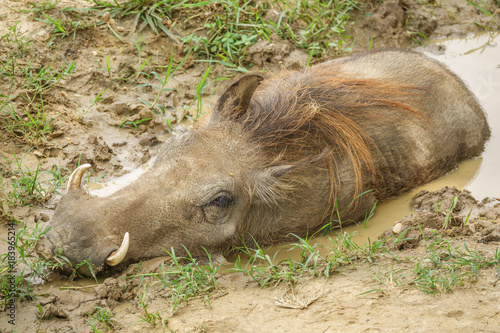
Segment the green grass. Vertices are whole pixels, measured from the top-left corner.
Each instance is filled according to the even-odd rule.
[[[352,43],[345,33],[351,10],[357,8],[354,0],[306,1],[268,1],[258,2],[233,0],[219,1],[209,0],[205,1],[141,0],[133,0],[120,3],[116,1],[108,2],[97,0],[91,0],[94,4],[93,10],[110,13],[110,18],[123,19],[130,17],[133,23],[129,35],[142,32],[147,26],[157,35],[163,33],[179,45],[183,44],[186,52],[191,49],[203,58],[238,66],[248,62],[245,58],[248,48],[260,40],[270,40],[273,35],[284,40],[288,40],[294,45],[305,50],[312,58],[349,51]],[[183,37],[176,33],[174,27],[176,23],[189,29],[196,22],[196,29],[190,35]],[[60,33],[64,33],[57,22],[50,21]],[[266,16],[269,12],[278,13],[275,19]],[[139,50],[143,47],[135,42]],[[121,39],[113,30],[113,34]]]
[[[58,37],[61,39],[73,35],[73,43],[76,39],[77,32],[88,29],[88,28],[92,27],[92,24],[82,21],[78,20],[74,20],[70,18],[65,15],[61,18],[57,18],[50,16],[46,13],[42,12],[44,19],[36,18],[36,20],[43,22],[47,24],[52,27],[52,36],[49,41],[49,46],[52,46],[54,41]]]
[[[496,18],[496,13],[495,11],[491,12],[485,3],[484,0],[480,0],[480,4],[477,3],[470,0],[467,0],[467,3],[473,6],[480,11],[489,17],[495,26],[499,29],[500,29],[500,24],[496,21],[495,16]],[[475,22],[478,26],[483,26],[476,22]],[[497,1],[499,6],[500,6],[500,2]]]
[[[295,236],[299,242],[291,244],[290,250],[300,249],[300,255],[298,260],[287,258],[277,262],[276,258],[282,249],[276,252],[271,256],[257,244],[255,249],[245,247],[238,249],[248,256],[246,267],[242,266],[242,259],[240,256],[236,259],[234,271],[246,273],[256,282],[262,287],[276,285],[283,282],[295,284],[303,275],[330,278],[342,265],[350,265],[357,261],[362,262],[371,262],[375,261],[377,257],[381,256],[388,252],[384,245],[384,241],[369,242],[363,245],[359,245],[353,241],[351,234],[347,232],[341,233],[336,236],[327,238],[331,243],[327,248],[317,243],[313,243],[314,237],[323,232],[323,230],[319,230],[316,234],[305,238]],[[319,253],[321,251],[326,254],[326,255]]]
[[[44,227],[44,223],[35,222],[34,227],[28,227],[27,222],[23,222],[7,215],[3,217],[8,220],[9,229],[15,229],[15,233],[9,233],[9,237],[5,241],[8,245],[8,252],[0,255],[0,299],[2,311],[12,298],[18,300],[33,299],[35,296],[33,286],[34,283],[39,283],[45,279],[49,271],[61,265],[59,261],[46,261],[39,258],[34,251],[37,241],[49,230]]]
[[[114,315],[109,309],[96,305],[91,313],[87,313],[87,315],[90,319],[86,323],[86,325],[91,327],[94,332],[100,332],[98,328],[99,326],[103,326],[109,331],[113,330],[115,326],[114,319],[113,320]]]
[[[203,110],[203,104],[202,95],[204,92],[212,82],[208,82],[208,77],[212,66],[209,66],[205,72],[200,82],[198,83],[195,96],[192,102],[188,105],[184,106],[185,111],[184,116],[191,121],[195,121],[199,120],[200,116],[203,115],[202,108]],[[212,96],[215,92],[215,86],[209,95]],[[195,106],[194,111],[190,111],[193,106]],[[217,79],[213,82],[218,81]],[[191,112],[192,115],[188,114]]]
[[[9,132],[15,138],[32,143],[45,139],[46,135],[51,131],[51,119],[46,113],[45,96],[54,88],[59,85],[74,72],[75,66],[74,61],[56,67],[53,60],[50,64],[43,66],[36,64],[33,58],[27,59],[32,44],[21,37],[16,24],[9,28],[9,32],[2,37],[1,42],[2,49],[9,49],[7,55],[0,58],[0,82],[9,81],[9,89],[3,91],[0,95],[0,128],[4,133]]]
[[[498,248],[493,252],[489,254],[472,250],[465,244],[454,245],[452,238],[444,237],[436,233],[424,239],[425,254],[412,256],[400,259],[400,252],[391,252],[386,245],[386,241],[379,240],[361,245],[354,242],[350,233],[345,232],[333,237],[329,237],[330,245],[324,246],[314,242],[314,237],[302,238],[295,236],[299,241],[291,245],[290,250],[299,249],[300,253],[298,259],[287,258],[277,262],[278,254],[283,248],[271,255],[268,251],[256,245],[254,249],[246,247],[240,249],[246,256],[246,264],[242,265],[243,257],[237,257],[233,271],[246,273],[261,287],[275,286],[281,283],[285,283],[293,285],[305,277],[319,277],[330,278],[344,266],[356,267],[361,263],[367,263],[374,280],[384,285],[400,287],[412,286],[425,293],[434,294],[452,291],[456,288],[476,281],[480,270],[491,268],[496,268],[500,279],[500,252]],[[384,289],[373,289],[359,295],[375,291],[380,291]]]
[[[149,108],[156,114],[165,115],[166,111],[165,107],[159,104],[159,99],[165,92],[176,91],[174,88],[168,88],[167,85],[168,83],[175,74],[182,66],[190,54],[189,51],[174,69],[174,56],[172,52],[170,57],[164,76],[157,72],[158,71],[153,71],[149,74],[147,74],[148,80],[151,76],[157,79],[158,83],[153,83],[149,82],[137,85],[137,87],[141,87],[152,88],[157,91],[155,98],[152,102],[142,99],[138,99]],[[131,125],[137,128],[137,122],[132,122],[128,121],[126,116],[122,121],[120,126],[127,125]],[[199,87],[198,89],[201,95],[202,88]],[[206,79],[206,75],[202,80],[203,84]],[[143,119],[139,120],[140,122],[145,121]]]
[[[194,33],[181,40],[190,47],[194,47],[194,51],[206,58],[223,61],[234,64],[243,64],[248,47],[260,40],[270,40],[274,34],[283,40],[289,40],[294,46],[304,49],[309,54],[310,58],[321,57],[328,54],[332,55],[341,52],[348,52],[352,46],[345,32],[350,12],[356,8],[356,2],[351,0],[337,1],[269,1],[256,3],[249,1],[241,3],[235,0],[227,1],[202,1],[197,3],[185,4],[186,8],[199,9],[191,14],[185,21],[192,20],[202,17],[200,11],[211,13],[208,18],[204,18],[204,28],[201,33]],[[271,12],[276,14],[273,20],[267,14]]]
[[[190,299],[201,298],[208,303],[210,302],[210,295],[218,290],[217,275],[221,265],[213,262],[209,253],[207,253],[208,262],[203,264],[198,261],[188,252],[188,255],[184,257],[178,257],[173,249],[166,254],[172,259],[169,265],[161,265],[157,273],[144,274],[140,274],[127,277],[129,279],[134,279],[139,278],[142,286],[144,279],[152,280],[151,287],[160,287],[169,289],[168,297],[172,308],[171,313],[175,313],[182,305],[188,303]],[[143,320],[150,322],[155,319],[150,316],[159,317],[150,313],[149,315],[145,313]],[[145,303],[144,298],[140,302]]]
[[[276,259],[279,252],[278,250],[272,257],[267,253],[269,251],[263,249],[255,242],[255,249],[245,247],[237,249],[246,255],[247,264],[243,268],[242,259],[239,254],[235,262],[234,272],[243,272],[248,275],[261,287],[266,287],[272,285],[276,286],[282,282],[295,284],[301,273],[296,263],[290,257],[287,259],[279,261]]]
[[[424,255],[409,256],[403,259],[392,253],[392,258],[373,265],[372,272],[375,280],[381,284],[401,287],[412,286],[421,291],[430,294],[435,294],[451,292],[457,288],[478,281],[479,271],[488,268],[496,268],[500,275],[500,249],[496,248],[491,254],[470,249],[466,243],[457,244],[452,238],[441,236],[438,231],[423,239]],[[370,291],[381,291],[381,289],[375,289]]]
[[[50,0],[48,1],[41,1],[37,2],[33,1],[28,2],[27,4],[29,8],[27,9],[21,9],[20,12],[30,12],[35,13],[36,17],[40,17],[42,15],[46,12],[50,11],[56,8],[57,5],[59,4],[60,0]]]
[[[24,75],[23,84],[22,84],[27,96],[30,101],[40,98],[50,90],[61,81],[66,79],[75,71],[75,64],[73,61],[66,65],[63,65],[59,68],[54,68],[52,63],[39,69],[34,68],[30,65],[22,69]]]
[[[8,57],[14,56],[24,58],[31,50],[32,42],[27,39],[27,37],[23,36],[20,30],[18,27],[19,21],[16,21],[12,26],[8,28],[8,32],[0,37],[2,48],[8,48]]]
[[[10,82],[9,89],[13,89],[16,76],[19,72],[19,61],[24,59],[32,51],[32,42],[28,40],[24,35],[23,37],[20,30],[18,27],[19,22],[15,22],[12,26],[8,28],[8,32],[0,37],[0,50],[4,52],[1,58],[0,56],[0,82],[7,78]]]
[[[409,283],[425,293],[434,294],[451,291],[458,287],[477,280],[479,270],[490,267],[500,267],[500,250],[497,248],[495,252],[489,257],[476,251],[472,250],[464,243],[459,246],[451,246],[449,239],[444,239],[439,236],[425,247],[426,256],[415,261],[412,271],[412,277]]]
[[[13,169],[8,173],[4,174],[4,169],[0,175],[0,184],[10,206],[22,206],[36,204],[44,202],[54,194],[60,194],[59,189],[63,186],[67,176],[62,176],[61,167],[54,165],[51,170],[45,171],[40,171],[40,164],[37,165],[36,169],[29,169],[24,163],[24,159],[29,151],[20,159],[15,153],[13,160],[6,160],[7,163],[11,163]],[[12,187],[9,189],[5,189],[5,178],[13,178]]]
[[[52,127],[50,127],[52,119],[48,119],[43,102],[40,106],[36,106],[34,103],[28,104],[33,107],[24,107],[21,112],[17,111],[13,104],[4,102],[0,107],[0,128],[7,132],[11,133],[13,137],[19,137],[22,141],[35,142],[44,138],[46,134],[50,133]]]
[[[149,303],[148,289],[146,284],[144,284],[142,292],[140,291],[138,304],[139,308],[142,308],[143,314],[139,316],[140,320],[149,324],[150,326],[155,327],[159,320],[162,324],[165,329],[166,322],[166,318],[164,320],[158,310],[155,314],[148,311],[148,301]]]

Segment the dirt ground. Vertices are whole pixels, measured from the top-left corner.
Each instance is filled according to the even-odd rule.
[[[405,274],[413,269],[416,260],[429,255],[429,244],[438,237],[446,238],[452,248],[465,248],[491,258],[500,250],[500,200],[488,198],[478,203],[468,192],[447,188],[434,193],[420,193],[413,201],[415,214],[396,223],[381,236],[404,235],[405,240],[396,242],[389,252],[397,255],[381,255],[374,260],[359,260],[340,266],[330,278],[304,276],[293,285],[284,282],[262,288],[244,273],[222,272],[218,275],[218,288],[207,297],[190,300],[174,313],[164,290],[153,287],[147,290],[148,312],[161,314],[165,322],[157,321],[155,326],[142,320],[143,310],[139,305],[139,285],[126,286],[126,281],[118,276],[101,277],[97,286],[93,280],[81,278],[71,281],[53,274],[49,282],[35,286],[35,298],[17,302],[16,326],[9,325],[6,311],[0,313],[0,332],[92,332],[88,316],[97,305],[109,309],[114,313],[115,332],[246,332],[267,331],[290,332],[304,331],[319,332],[497,332],[500,325],[500,267],[498,263],[457,284],[452,290],[430,295],[408,282]],[[50,171],[57,164],[65,177],[79,164],[92,163],[90,181],[102,183],[116,179],[150,160],[170,135],[170,126],[178,133],[191,126],[190,122],[178,123],[186,114],[195,117],[192,105],[207,65],[191,55],[165,87],[174,89],[162,94],[157,101],[167,110],[164,115],[155,114],[140,100],[153,101],[158,93],[153,87],[137,87],[147,81],[135,73],[167,68],[171,51],[176,62],[184,58],[183,48],[164,36],[159,37],[147,29],[142,32],[143,50],[139,55],[131,37],[127,33],[133,23],[125,20],[94,26],[102,20],[100,12],[87,18],[89,27],[73,35],[52,40],[53,32],[46,23],[34,19],[42,17],[36,12],[23,10],[31,8],[27,0],[3,0],[0,10],[0,37],[17,22],[22,36],[33,43],[30,53],[35,68],[52,64],[59,69],[63,63],[74,61],[75,71],[45,94],[45,107],[52,121],[44,139],[29,140],[16,131],[1,130],[0,161],[2,167],[2,187],[7,190],[20,178],[12,173],[16,167],[11,161],[23,157],[23,165],[33,170],[40,162],[40,171]],[[391,47],[413,48],[429,38],[460,36],[488,29],[498,29],[487,15],[462,0],[424,1],[405,0],[384,2],[362,1],[353,13],[346,34],[354,38],[353,51]],[[263,68],[271,72],[304,68],[309,58],[308,54],[285,41],[255,43],[247,52],[247,61],[254,63],[252,70]],[[39,220],[49,221],[59,196],[54,193],[35,205],[8,205],[6,195],[2,190],[0,234],[2,240],[7,238],[7,214],[32,226]],[[209,93],[224,84],[214,79],[235,75],[234,71],[218,65],[210,71],[210,88],[205,91],[205,109],[210,107]],[[82,0],[62,0],[53,11],[67,7],[88,8],[93,4]],[[143,266],[143,272],[157,270],[160,260],[151,260]],[[500,13],[498,1],[488,0],[486,4],[492,13]],[[6,95],[10,82],[4,78],[0,82],[0,95]],[[25,88],[15,82],[10,95],[20,94]],[[154,60],[144,68],[140,66],[149,55]],[[186,35],[190,28],[180,26],[179,32]],[[26,101],[14,99],[15,105],[25,105]],[[435,208],[435,202],[442,202],[440,210]],[[0,249],[6,252],[6,244],[1,244]],[[2,47],[3,57],[9,51]],[[312,59],[318,63],[327,59]],[[44,314],[40,320],[40,308]]]

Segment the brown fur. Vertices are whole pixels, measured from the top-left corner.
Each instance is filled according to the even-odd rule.
[[[270,164],[296,163],[308,158],[312,159],[326,149],[329,151],[325,160],[329,174],[331,187],[330,197],[332,201],[336,196],[336,168],[334,154],[343,154],[348,156],[355,174],[356,189],[353,198],[361,193],[363,185],[363,164],[367,168],[371,176],[376,176],[370,149],[374,142],[358,124],[367,120],[377,124],[388,123],[392,118],[383,118],[384,114],[371,113],[374,107],[390,108],[403,112],[408,112],[414,116],[426,119],[418,110],[394,99],[394,97],[419,97],[408,91],[413,87],[376,80],[363,80],[334,76],[330,73],[320,72],[314,69],[292,74],[288,73],[267,80],[256,92],[250,109],[241,117],[233,116],[233,121],[241,123],[254,142],[262,149],[269,152],[269,156],[276,156]],[[331,151],[332,147],[336,147],[337,151]]]

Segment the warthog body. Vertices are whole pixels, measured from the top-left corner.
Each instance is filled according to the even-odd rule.
[[[178,254],[187,249],[195,256],[204,256],[205,250],[215,258],[222,256],[228,248],[241,242],[267,244],[286,241],[291,233],[301,236],[312,233],[331,221],[338,221],[337,212],[342,212],[341,221],[361,221],[376,202],[401,193],[449,172],[461,161],[481,154],[490,132],[483,110],[462,81],[441,64],[416,53],[397,51],[387,51],[359,55],[327,62],[299,72],[289,72],[262,80],[261,76],[254,74],[244,76],[227,88],[220,98],[207,125],[167,141],[154,166],[132,184],[105,198],[92,197],[73,180],[69,191],[58,204],[48,235],[49,247],[57,246],[73,263],[90,260],[96,271],[103,269],[107,258],[110,265],[121,265],[165,254],[165,250],[175,249]],[[130,236],[130,247],[117,263],[107,257],[119,247],[126,231]]]

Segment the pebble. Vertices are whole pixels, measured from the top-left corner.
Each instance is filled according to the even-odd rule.
[[[402,232],[403,228],[403,227],[402,223],[397,223],[392,229],[393,233],[396,234],[400,234]]]
[[[34,218],[34,222],[37,222],[41,220],[44,222],[46,222],[50,221],[50,217],[45,213],[41,212],[43,213],[39,213],[35,214]]]
[[[49,33],[45,31],[42,31],[38,33],[38,39],[42,42],[46,41],[50,38],[50,34]]]
[[[110,19],[110,12],[106,12],[102,15],[101,20],[105,23],[107,23]]]
[[[139,140],[139,144],[142,146],[151,146],[159,143],[160,142],[156,136],[154,135],[145,135]]]
[[[43,158],[44,156],[45,155],[41,152],[36,150],[35,152],[34,150],[34,155],[38,157],[39,158]]]

